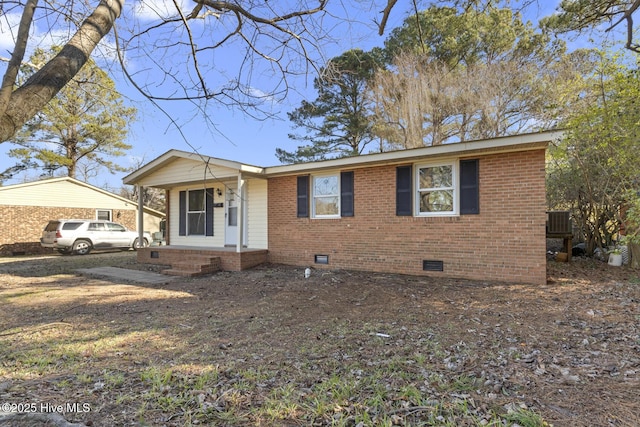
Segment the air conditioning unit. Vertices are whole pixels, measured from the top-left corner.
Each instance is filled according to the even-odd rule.
[[[551,211],[547,213],[547,222],[546,226],[547,230],[547,234],[572,234],[572,226],[570,218],[570,211]]]

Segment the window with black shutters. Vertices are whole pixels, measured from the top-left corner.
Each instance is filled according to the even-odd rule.
[[[307,175],[297,177],[297,217],[302,218],[308,217],[317,218],[329,218],[350,217],[355,215],[354,171],[348,171],[339,173],[316,175],[309,176]]]
[[[454,162],[397,166],[396,171],[396,216],[447,216],[475,214],[480,214],[479,191],[479,159],[470,159]]]

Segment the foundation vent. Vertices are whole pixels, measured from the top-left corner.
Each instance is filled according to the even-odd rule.
[[[318,264],[329,264],[329,256],[327,255],[315,255],[314,258],[315,263]]]
[[[443,271],[443,261],[435,260],[423,260],[423,271]]]

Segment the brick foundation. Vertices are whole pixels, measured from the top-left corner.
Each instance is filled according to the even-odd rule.
[[[220,258],[220,269],[226,271],[241,271],[267,262],[267,250],[254,250],[246,249],[242,252],[238,253],[234,251],[223,248],[216,249],[198,248],[179,246],[158,246],[139,249],[137,252],[137,262],[140,263],[173,266],[179,264],[187,258],[191,258],[201,256],[216,256]]]

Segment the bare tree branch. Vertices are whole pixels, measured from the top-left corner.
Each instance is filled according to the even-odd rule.
[[[4,115],[7,110],[13,87],[17,77],[20,66],[24,58],[28,39],[28,35],[35,12],[37,6],[38,0],[28,0],[23,12],[20,23],[16,40],[16,45],[9,61],[7,69],[3,78],[2,85],[0,88],[0,116]]]
[[[627,41],[625,46],[626,48],[635,52],[640,52],[640,46],[632,43],[633,35],[633,22],[632,15],[640,6],[640,0],[635,0],[631,7],[625,11],[622,17],[615,23],[605,30],[605,32],[609,32],[613,29],[623,21],[626,20],[627,22]]]
[[[154,101],[176,100],[191,101],[197,111],[204,112],[210,101],[226,106],[238,107],[254,117],[265,118],[273,115],[272,106],[284,98],[292,87],[288,81],[288,77],[308,74],[310,70],[316,70],[323,55],[321,43],[326,43],[330,28],[323,18],[334,17],[326,9],[329,0],[282,1],[248,0],[194,0],[192,10],[184,10],[183,1],[157,2],[153,0],[138,0],[128,13],[122,13],[126,0],[102,0],[93,12],[81,9],[85,4],[72,0],[49,0],[41,6],[36,0],[23,0],[26,4],[16,3],[15,10],[21,7],[25,30],[19,33],[10,68],[5,74],[0,99],[0,142],[8,140],[71,80],[103,39],[106,50],[114,43],[117,56],[126,77],[143,96]],[[36,22],[44,17],[51,33],[57,32],[64,24],[75,29],[75,33],[57,56],[44,66],[26,82],[16,89],[16,71],[22,62],[28,38],[29,18]],[[383,19],[385,23],[396,0],[388,0]],[[116,18],[120,23],[113,39],[104,37],[115,27]]]
[[[21,126],[31,118],[58,93],[61,88],[68,83],[87,61],[93,51],[102,38],[110,31],[116,19],[120,14],[125,0],[102,0],[96,9],[83,23],[70,40],[54,58],[39,70],[22,86],[14,91],[6,104],[6,108],[0,116],[0,141],[5,141],[13,136]]]
[[[385,8],[382,12],[383,16],[378,26],[379,30],[379,34],[380,36],[384,34],[384,32],[391,11],[397,2],[397,0],[388,0],[387,6]]]

